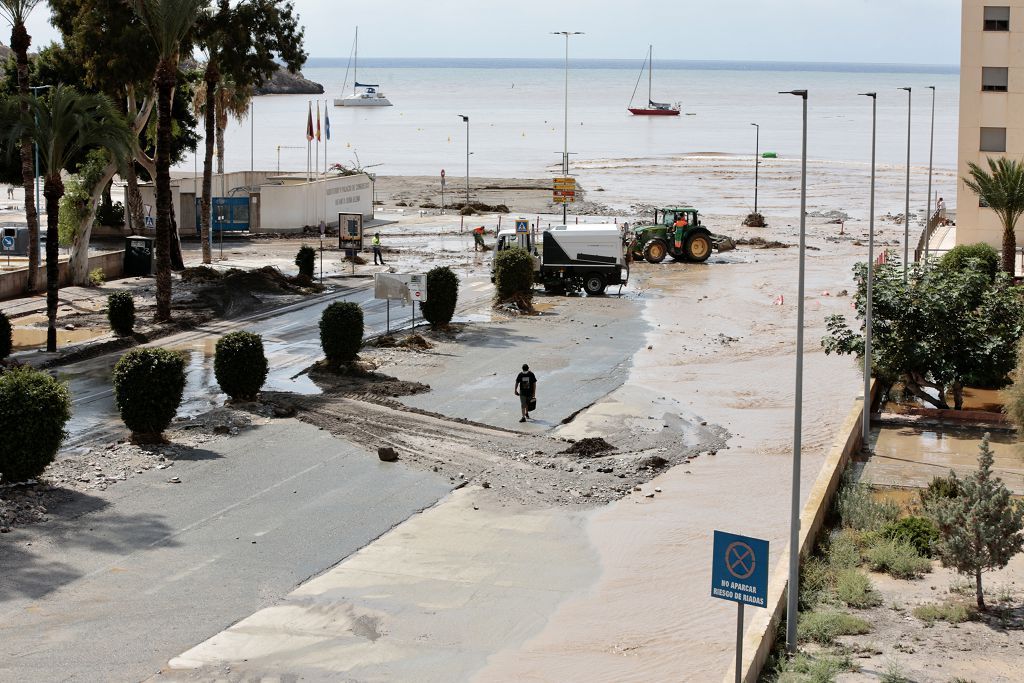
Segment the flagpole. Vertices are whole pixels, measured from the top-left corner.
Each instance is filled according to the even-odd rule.
[[[325,130],[326,136],[324,142],[324,176],[326,176],[328,169],[328,145],[330,138],[330,127],[329,114],[327,109],[328,105],[328,100],[324,101],[326,129]]]
[[[320,101],[317,99],[317,117],[316,140],[316,154],[315,175],[318,180],[320,176],[319,165],[319,157],[321,137],[321,124],[320,105]]]

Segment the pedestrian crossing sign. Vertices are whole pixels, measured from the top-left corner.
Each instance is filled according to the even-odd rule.
[[[522,233],[529,233],[529,223],[527,219],[517,219],[515,222],[516,232],[517,234]]]

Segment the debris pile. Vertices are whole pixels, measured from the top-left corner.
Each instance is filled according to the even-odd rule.
[[[615,450],[615,447],[600,437],[588,437],[575,442],[568,448],[560,452],[560,454],[575,455],[579,457],[594,457],[609,451]]]

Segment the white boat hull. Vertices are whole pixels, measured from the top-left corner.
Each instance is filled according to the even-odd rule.
[[[334,106],[343,107],[380,107],[393,106],[391,102],[385,97],[361,97],[357,96],[356,97],[335,98],[334,102]]]

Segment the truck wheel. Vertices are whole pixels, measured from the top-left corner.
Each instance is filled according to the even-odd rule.
[[[703,233],[698,233],[690,236],[686,241],[684,248],[687,259],[694,262],[705,262],[709,257],[712,250],[712,245],[709,236]]]
[[[589,296],[596,296],[603,293],[606,285],[604,278],[600,273],[589,273],[584,280],[584,288]]]
[[[663,261],[667,253],[667,249],[665,243],[660,240],[652,240],[645,245],[643,252],[644,257],[650,264],[656,264]]]

